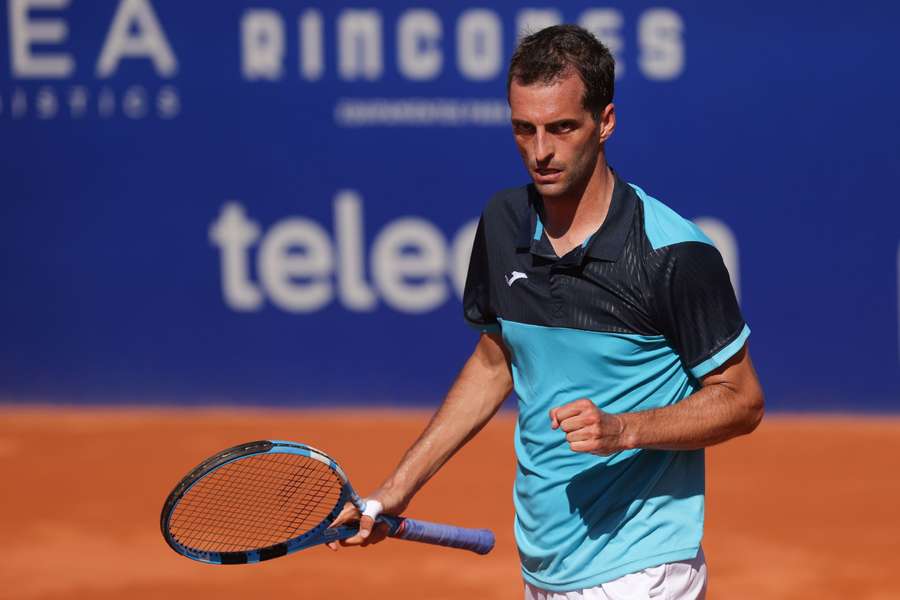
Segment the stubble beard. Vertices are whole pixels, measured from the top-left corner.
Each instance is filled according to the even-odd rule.
[[[579,190],[583,190],[590,178],[590,173],[572,173],[569,169],[565,169],[563,180],[554,183],[541,185],[535,182],[535,187],[543,199],[550,202],[573,202],[578,200],[581,194]]]

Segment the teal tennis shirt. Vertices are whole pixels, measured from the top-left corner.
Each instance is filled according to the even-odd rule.
[[[616,176],[610,209],[603,225],[579,247],[558,258],[542,228],[542,200],[532,185],[497,193],[484,209],[476,235],[464,295],[465,319],[483,331],[500,331],[509,352],[519,411],[516,433],[515,530],[524,580],[548,591],[567,591],[590,587],[662,563],[694,558],[702,541],[704,510],[704,451],[629,450],[606,456],[572,452],[561,430],[551,430],[549,410],[585,397],[609,413],[635,412],[673,405],[700,388],[700,380],[741,350],[749,334],[721,257],[708,238],[694,225],[663,204]]]

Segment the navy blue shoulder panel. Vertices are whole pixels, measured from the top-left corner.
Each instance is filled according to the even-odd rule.
[[[651,272],[654,321],[685,364],[699,378],[709,370],[695,368],[716,356],[720,362],[729,358],[719,353],[742,335],[746,326],[733,290],[727,270],[717,249],[709,243],[697,241],[684,241],[664,246],[653,251],[648,262]],[[732,355],[739,350],[743,344],[733,349]]]
[[[469,325],[483,332],[497,331],[500,327],[497,317],[501,316],[498,293],[503,291],[496,286],[498,281],[503,281],[505,256],[514,253],[517,241],[517,234],[523,223],[530,219],[527,185],[500,191],[489,200],[482,213],[475,235],[463,297],[464,318]]]
[[[726,268],[719,252],[699,227],[637,186],[630,183],[641,203],[641,226],[648,250],[645,263],[650,282],[652,304],[650,308],[655,326],[667,339],[693,374],[699,378],[720,366],[742,348],[749,331],[743,318]]]

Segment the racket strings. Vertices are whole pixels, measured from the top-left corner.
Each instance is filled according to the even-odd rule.
[[[283,491],[279,491],[279,499],[267,493],[262,484],[268,482],[254,473],[247,473],[240,464],[228,472],[215,472],[209,476],[209,485],[216,484],[220,492],[230,489],[230,493],[221,493],[214,495],[209,493],[192,495],[189,501],[185,498],[179,506],[185,516],[207,512],[232,508],[246,509],[251,506],[260,505],[282,511],[292,492],[285,485]],[[287,484],[292,486],[294,494],[304,482],[303,477],[309,474],[301,473],[295,482]],[[313,500],[320,499],[312,489],[309,498],[301,498],[301,500]],[[297,512],[308,508],[308,502],[297,508]],[[326,468],[321,474],[327,477],[330,472]],[[254,486],[256,490],[248,491],[247,486]],[[197,488],[197,492],[208,492]],[[243,472],[235,473],[238,469]]]
[[[340,499],[343,482],[326,464],[306,456],[291,454],[264,454],[245,457],[224,465],[198,481],[185,494],[174,510],[169,526],[172,535],[182,545],[201,551],[227,552],[252,550],[277,544],[298,536],[321,524],[336,506]]]
[[[327,479],[307,480],[312,474],[304,471],[297,478],[279,486],[277,495],[263,496],[257,494],[238,501],[230,497],[224,497],[225,506],[233,506],[236,510],[231,511],[231,522],[239,528],[227,527],[229,523],[226,519],[220,524],[227,534],[237,536],[234,541],[239,545],[257,547],[284,540],[295,536],[304,523],[302,519],[298,522],[296,517],[282,529],[282,539],[276,539],[278,522],[271,519],[272,515],[283,516],[285,512],[285,503],[292,498],[301,501],[292,513],[300,513],[302,518],[314,517],[314,522],[308,529],[317,524],[326,516],[333,504],[329,504],[325,511],[315,511],[314,506],[327,496],[321,493],[316,494],[316,488],[308,484],[327,483]],[[213,532],[213,535],[207,535],[201,540],[208,544],[217,542],[221,538]],[[213,510],[222,511],[222,501],[210,505]],[[301,485],[307,485],[306,495],[296,495]],[[258,484],[258,478],[248,478],[248,482]],[[329,475],[326,469],[323,474]]]
[[[211,494],[205,488],[203,497],[196,495],[196,507],[187,506],[183,516],[192,520],[184,520],[180,514],[177,522],[173,519],[172,529],[184,528],[196,538],[197,549],[223,551],[253,548],[277,543],[301,533],[306,520],[312,519],[313,523],[304,529],[309,529],[323,520],[330,511],[339,495],[339,484],[329,469],[320,463],[316,466],[314,462],[300,467],[296,473],[289,473],[289,478],[261,478],[259,474],[243,465],[220,474],[214,482],[220,492],[226,489],[226,493]],[[290,522],[285,524],[279,536],[277,518],[285,515],[285,499],[299,501],[291,514]],[[314,508],[330,495],[326,491],[337,488],[331,495],[334,499],[323,509]],[[202,517],[208,514],[215,514],[214,528],[208,520]],[[296,495],[302,486],[306,486],[306,494]],[[320,473],[310,472],[310,466]]]

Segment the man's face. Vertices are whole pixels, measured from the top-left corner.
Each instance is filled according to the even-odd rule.
[[[595,121],[590,113],[583,106],[584,85],[577,73],[571,73],[549,85],[538,83],[526,86],[512,81],[509,95],[513,132],[518,149],[538,191],[545,199],[579,196],[593,173],[604,141],[608,138],[614,125],[613,104],[606,106],[599,121]]]

